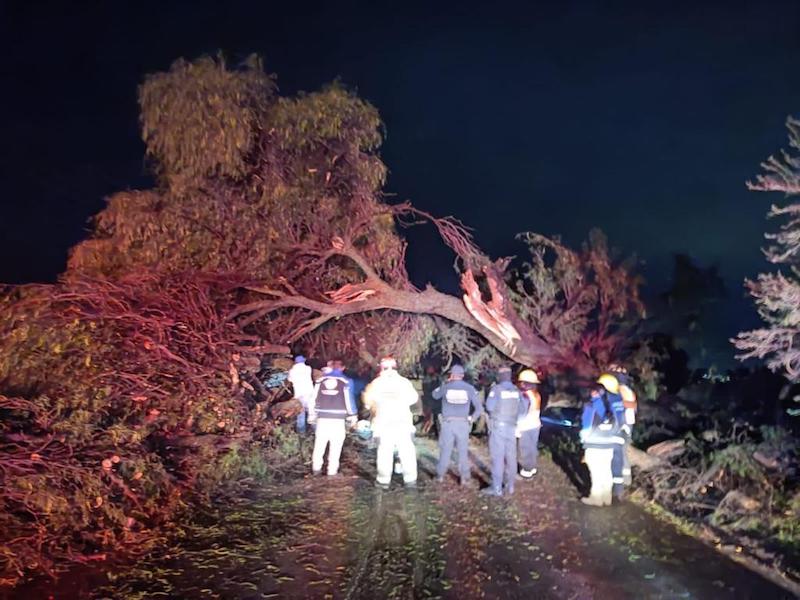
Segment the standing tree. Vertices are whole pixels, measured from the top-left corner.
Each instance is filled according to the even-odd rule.
[[[772,205],[768,216],[785,216],[790,219],[782,225],[779,232],[765,234],[771,243],[764,251],[766,258],[772,263],[785,266],[788,270],[759,274],[755,281],[747,280],[746,284],[755,301],[760,316],[765,323],[765,327],[739,334],[732,342],[741,352],[738,356],[742,361],[751,358],[764,359],[771,370],[784,372],[792,382],[800,381],[800,289],[800,202],[790,201],[782,206]],[[755,183],[748,182],[748,189],[759,191],[780,191],[790,198],[800,194],[800,156],[783,150],[780,157],[771,156],[762,166],[766,173],[758,176]],[[790,145],[795,152],[800,151],[800,121],[790,117],[787,121]]]

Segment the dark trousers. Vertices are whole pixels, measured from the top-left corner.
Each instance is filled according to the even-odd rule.
[[[522,431],[519,440],[519,461],[521,469],[529,471],[537,468],[538,454],[538,443],[540,428],[538,428]]]
[[[613,446],[613,454],[611,466],[612,472],[612,492],[615,497],[619,496],[623,493],[624,483],[624,472],[626,448],[624,443],[615,443]]]
[[[496,493],[502,492],[504,482],[507,491],[513,491],[517,470],[517,442],[515,432],[515,426],[501,423],[493,423],[489,439],[489,448],[491,461],[492,481],[492,486]]]
[[[440,453],[437,468],[437,476],[442,478],[448,470],[454,445],[457,451],[459,472],[462,482],[470,480],[470,468],[468,454],[468,448],[470,424],[466,418],[460,419],[450,419],[441,417],[441,429],[439,435],[439,447]]]

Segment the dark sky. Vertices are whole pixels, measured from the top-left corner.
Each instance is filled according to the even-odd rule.
[[[770,197],[747,192],[743,182],[757,173],[759,162],[785,145],[784,118],[800,112],[800,2],[567,2],[477,5],[432,3],[414,8],[407,2],[330,3],[324,8],[298,2],[197,2],[8,2],[0,5],[0,43],[2,47],[2,211],[0,215],[0,282],[51,281],[64,267],[67,249],[85,235],[87,219],[103,206],[103,197],[119,189],[149,185],[137,126],[136,87],[145,73],[167,68],[172,60],[222,49],[234,60],[257,51],[285,94],[314,89],[338,76],[380,109],[389,133],[382,153],[391,171],[388,190],[440,214],[455,214],[474,227],[479,243],[494,256],[519,252],[512,235],[525,229],[562,236],[577,245],[595,225],[606,231],[615,247],[641,256],[651,292],[668,287],[673,252],[688,252],[703,266],[718,264],[731,296],[720,312],[719,340],[754,322],[740,280],[766,266],[759,251]],[[419,250],[409,255],[418,278],[437,279],[449,268],[450,257],[431,263]]]

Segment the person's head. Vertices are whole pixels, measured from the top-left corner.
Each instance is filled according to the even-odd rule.
[[[450,379],[455,380],[462,380],[465,375],[465,370],[463,366],[459,364],[454,364],[450,369],[449,373]]]
[[[613,363],[608,367],[607,372],[615,376],[621,385],[627,385],[629,378],[628,372],[626,368],[616,363]]]
[[[381,359],[379,366],[380,366],[380,371],[383,373],[391,371],[395,371],[397,368],[397,364],[396,359],[391,356],[386,356]]]
[[[518,383],[520,388],[524,390],[535,389],[540,382],[538,375],[534,370],[530,369],[523,369],[518,376]]]
[[[615,376],[609,373],[603,373],[598,379],[596,383],[600,385],[603,389],[609,393],[616,394],[619,392],[619,382]]]
[[[294,363],[297,364],[305,363],[306,362],[306,358],[302,355],[297,355],[294,359]]]
[[[338,359],[336,359],[329,361],[329,365],[333,370],[338,371],[342,371],[342,373],[345,369],[345,366],[342,360]]]
[[[512,374],[510,366],[501,366],[498,370],[498,381],[503,382],[510,382],[512,378]]]

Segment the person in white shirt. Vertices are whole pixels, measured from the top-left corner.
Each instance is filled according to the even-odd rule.
[[[307,415],[310,405],[314,398],[314,386],[311,367],[305,363],[305,356],[299,355],[294,358],[294,364],[288,372],[288,381],[292,384],[294,397],[301,403],[301,412],[297,415],[296,426],[296,430],[300,433],[304,433],[306,429]]]
[[[373,435],[378,438],[376,485],[383,489],[389,489],[394,463],[394,456],[397,451],[402,469],[404,484],[408,487],[416,487],[417,471],[416,451],[413,440],[414,428],[411,407],[418,402],[418,393],[411,382],[398,373],[396,360],[390,356],[381,360],[380,373],[366,388],[363,395],[365,405],[372,412],[372,427]]]

